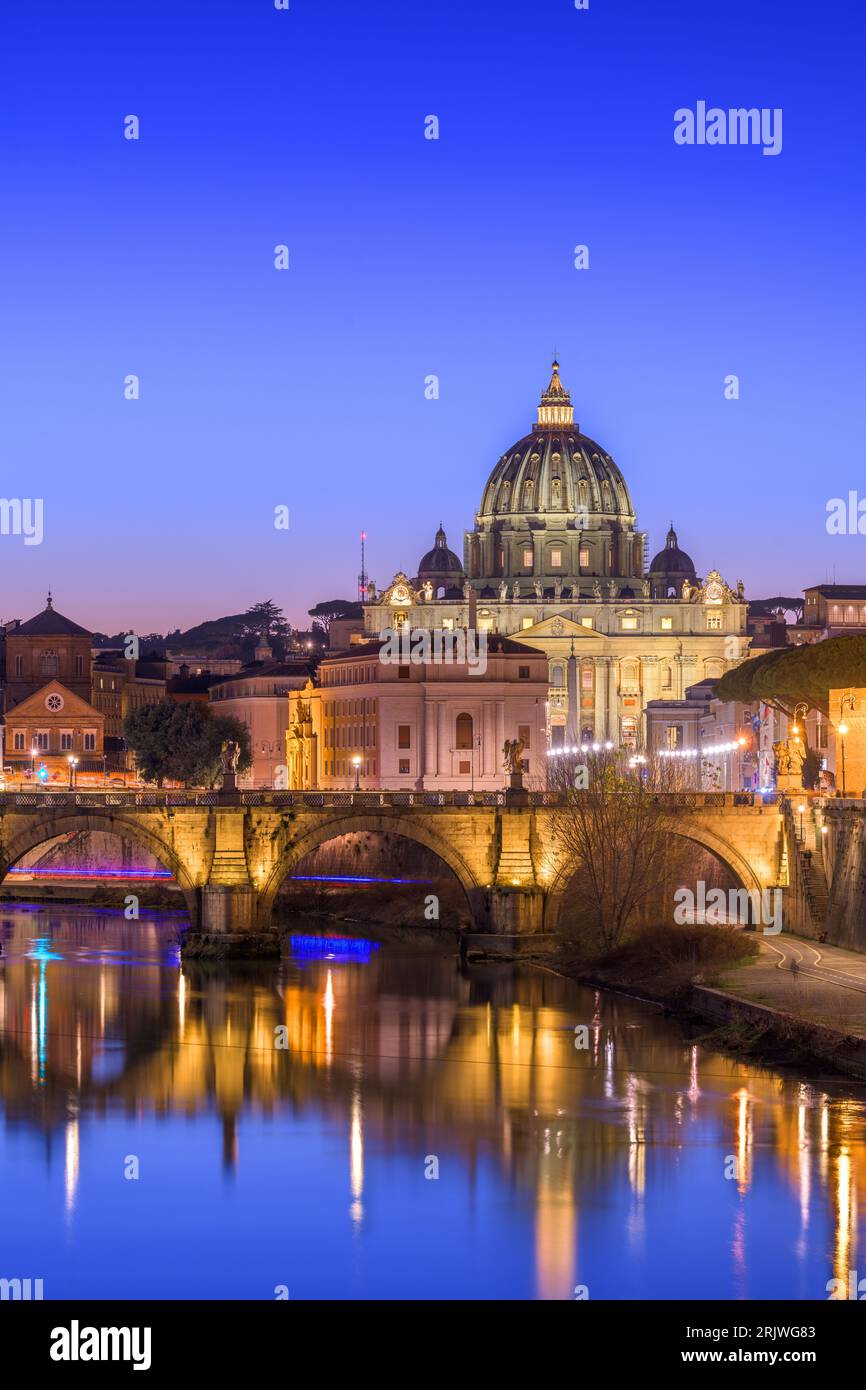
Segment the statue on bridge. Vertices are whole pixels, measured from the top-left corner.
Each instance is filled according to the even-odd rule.
[[[232,792],[236,790],[236,780],[241,750],[240,744],[235,740],[230,739],[223,742],[221,746],[222,778],[222,792]]]
[[[522,775],[523,770],[522,763],[522,756],[525,749],[525,741],[519,737],[513,740],[507,740],[503,746],[504,761],[503,768],[512,775]]]

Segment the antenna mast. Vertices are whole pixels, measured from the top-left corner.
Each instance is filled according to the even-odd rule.
[[[366,531],[361,531],[360,535],[361,549],[361,557],[360,572],[358,578],[358,596],[360,603],[366,601],[368,580],[366,571],[365,560],[365,544],[367,537]]]

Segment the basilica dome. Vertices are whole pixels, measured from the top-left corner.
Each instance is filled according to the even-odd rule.
[[[559,378],[559,364],[554,360],[550,383],[542,395],[534,428],[502,455],[487,481],[479,510],[479,519],[546,516],[549,521],[577,516],[583,526],[612,521],[631,527],[635,521],[634,505],[622,473],[603,447],[582,433],[574,421],[570,396]]]

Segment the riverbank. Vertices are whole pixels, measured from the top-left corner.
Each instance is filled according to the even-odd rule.
[[[136,879],[94,880],[79,882],[56,880],[49,883],[43,880],[22,878],[0,885],[0,902],[13,906],[23,903],[34,903],[76,907],[115,907],[123,909],[130,895],[137,897],[142,907],[184,911],[186,906],[182,893],[178,887]]]
[[[866,956],[789,937],[766,938],[758,934],[689,927],[648,932],[619,950],[595,956],[566,944],[547,961],[548,967],[579,983],[621,992],[657,1005],[699,1030],[710,1024],[710,1031],[696,1034],[706,1046],[769,1065],[827,1066],[859,1081],[866,1081]],[[673,930],[682,935],[679,948],[670,938]],[[707,931],[716,934],[718,947],[706,938]]]

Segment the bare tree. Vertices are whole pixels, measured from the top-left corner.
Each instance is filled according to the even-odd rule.
[[[635,925],[653,897],[672,886],[685,855],[685,844],[676,837],[678,810],[670,794],[682,790],[681,769],[672,758],[639,758],[616,749],[550,757],[549,789],[559,794],[551,809],[554,833],[576,874],[582,909],[599,944],[608,950],[618,945],[629,927]]]

